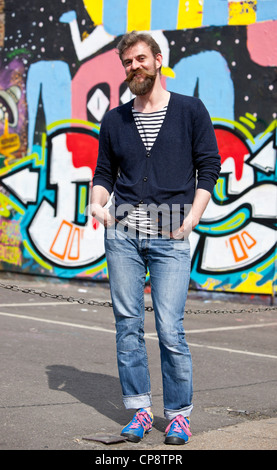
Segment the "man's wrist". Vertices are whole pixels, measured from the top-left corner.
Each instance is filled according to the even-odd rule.
[[[90,208],[92,216],[95,216],[99,210],[103,209],[102,208],[101,204],[97,203],[91,203],[90,206]]]
[[[200,220],[200,218],[195,216],[196,215],[192,215],[192,229],[193,231],[195,227],[199,224]]]

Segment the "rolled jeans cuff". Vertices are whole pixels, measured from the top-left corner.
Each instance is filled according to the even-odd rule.
[[[170,420],[170,421],[176,417],[177,415],[181,415],[185,417],[189,417],[192,411],[193,407],[193,405],[190,405],[190,406],[183,408],[179,410],[171,410],[165,409],[164,412],[164,416],[165,418]]]
[[[123,402],[126,409],[135,409],[144,408],[152,406],[152,400],[151,393],[147,393],[145,394],[138,395],[132,396],[123,396]]]

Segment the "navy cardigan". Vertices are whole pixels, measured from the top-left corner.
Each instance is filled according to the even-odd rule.
[[[129,204],[133,206],[140,204],[153,204],[159,206],[166,203],[170,209],[174,203],[181,206],[193,203],[196,187],[204,189],[212,193],[220,172],[220,158],[214,131],[210,117],[201,100],[171,92],[166,115],[156,140],[150,152],[147,152],[137,129],[132,112],[133,100],[106,113],[102,123],[100,132],[98,160],[93,180],[93,185],[100,185],[106,188],[110,194],[114,191],[114,201],[115,209],[122,204]]]

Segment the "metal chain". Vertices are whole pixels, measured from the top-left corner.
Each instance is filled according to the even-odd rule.
[[[100,301],[89,299],[80,298],[76,298],[71,296],[65,296],[61,294],[55,294],[26,287],[22,288],[16,285],[0,283],[0,288],[2,288],[14,291],[28,294],[37,295],[44,298],[50,298],[62,301],[66,301],[72,303],[76,302],[80,304],[84,304],[89,305],[103,307],[113,307],[112,302],[108,301]],[[245,308],[228,310],[214,309],[199,310],[191,309],[185,309],[186,314],[227,314],[263,312],[275,310],[277,311],[277,305],[270,307],[261,307]],[[145,311],[150,312],[154,310],[152,306],[145,306]]]
[[[50,298],[63,301],[63,300],[69,302],[76,302],[80,304],[96,305],[99,306],[112,307],[112,303],[108,301],[102,301],[104,302],[93,300],[87,300],[83,298],[77,298],[70,296],[68,297],[61,294],[57,294],[49,293],[44,291],[40,291],[36,289],[28,288],[20,288],[19,286],[8,284],[0,283],[0,287],[14,291],[28,294],[37,295],[44,298]]]

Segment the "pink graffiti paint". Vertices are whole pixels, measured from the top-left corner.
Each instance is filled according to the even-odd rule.
[[[247,27],[247,46],[252,60],[258,64],[262,66],[277,66],[277,21],[266,21],[268,22],[252,24]]]
[[[249,150],[245,144],[235,135],[231,132],[227,130],[215,128],[215,132],[216,136],[220,155],[221,155],[221,163],[223,164],[226,159],[230,157],[234,159],[235,167],[235,176],[238,182],[242,178],[244,161],[245,156],[249,154]]]
[[[76,119],[82,119],[87,120],[87,97],[90,90],[98,84],[107,83],[110,88],[110,97],[109,110],[119,105],[119,93],[120,85],[125,81],[125,73],[115,49],[112,50],[104,53],[86,62],[82,65],[72,80],[72,117]]]
[[[109,104],[106,111],[120,105],[120,88],[126,77],[125,72],[117,53],[116,49],[113,50],[103,53],[84,63],[77,72],[72,81],[72,117],[75,119],[87,120],[87,99],[89,91],[96,86],[104,83],[109,85],[110,91]],[[166,77],[162,76],[162,84],[166,89]]]

